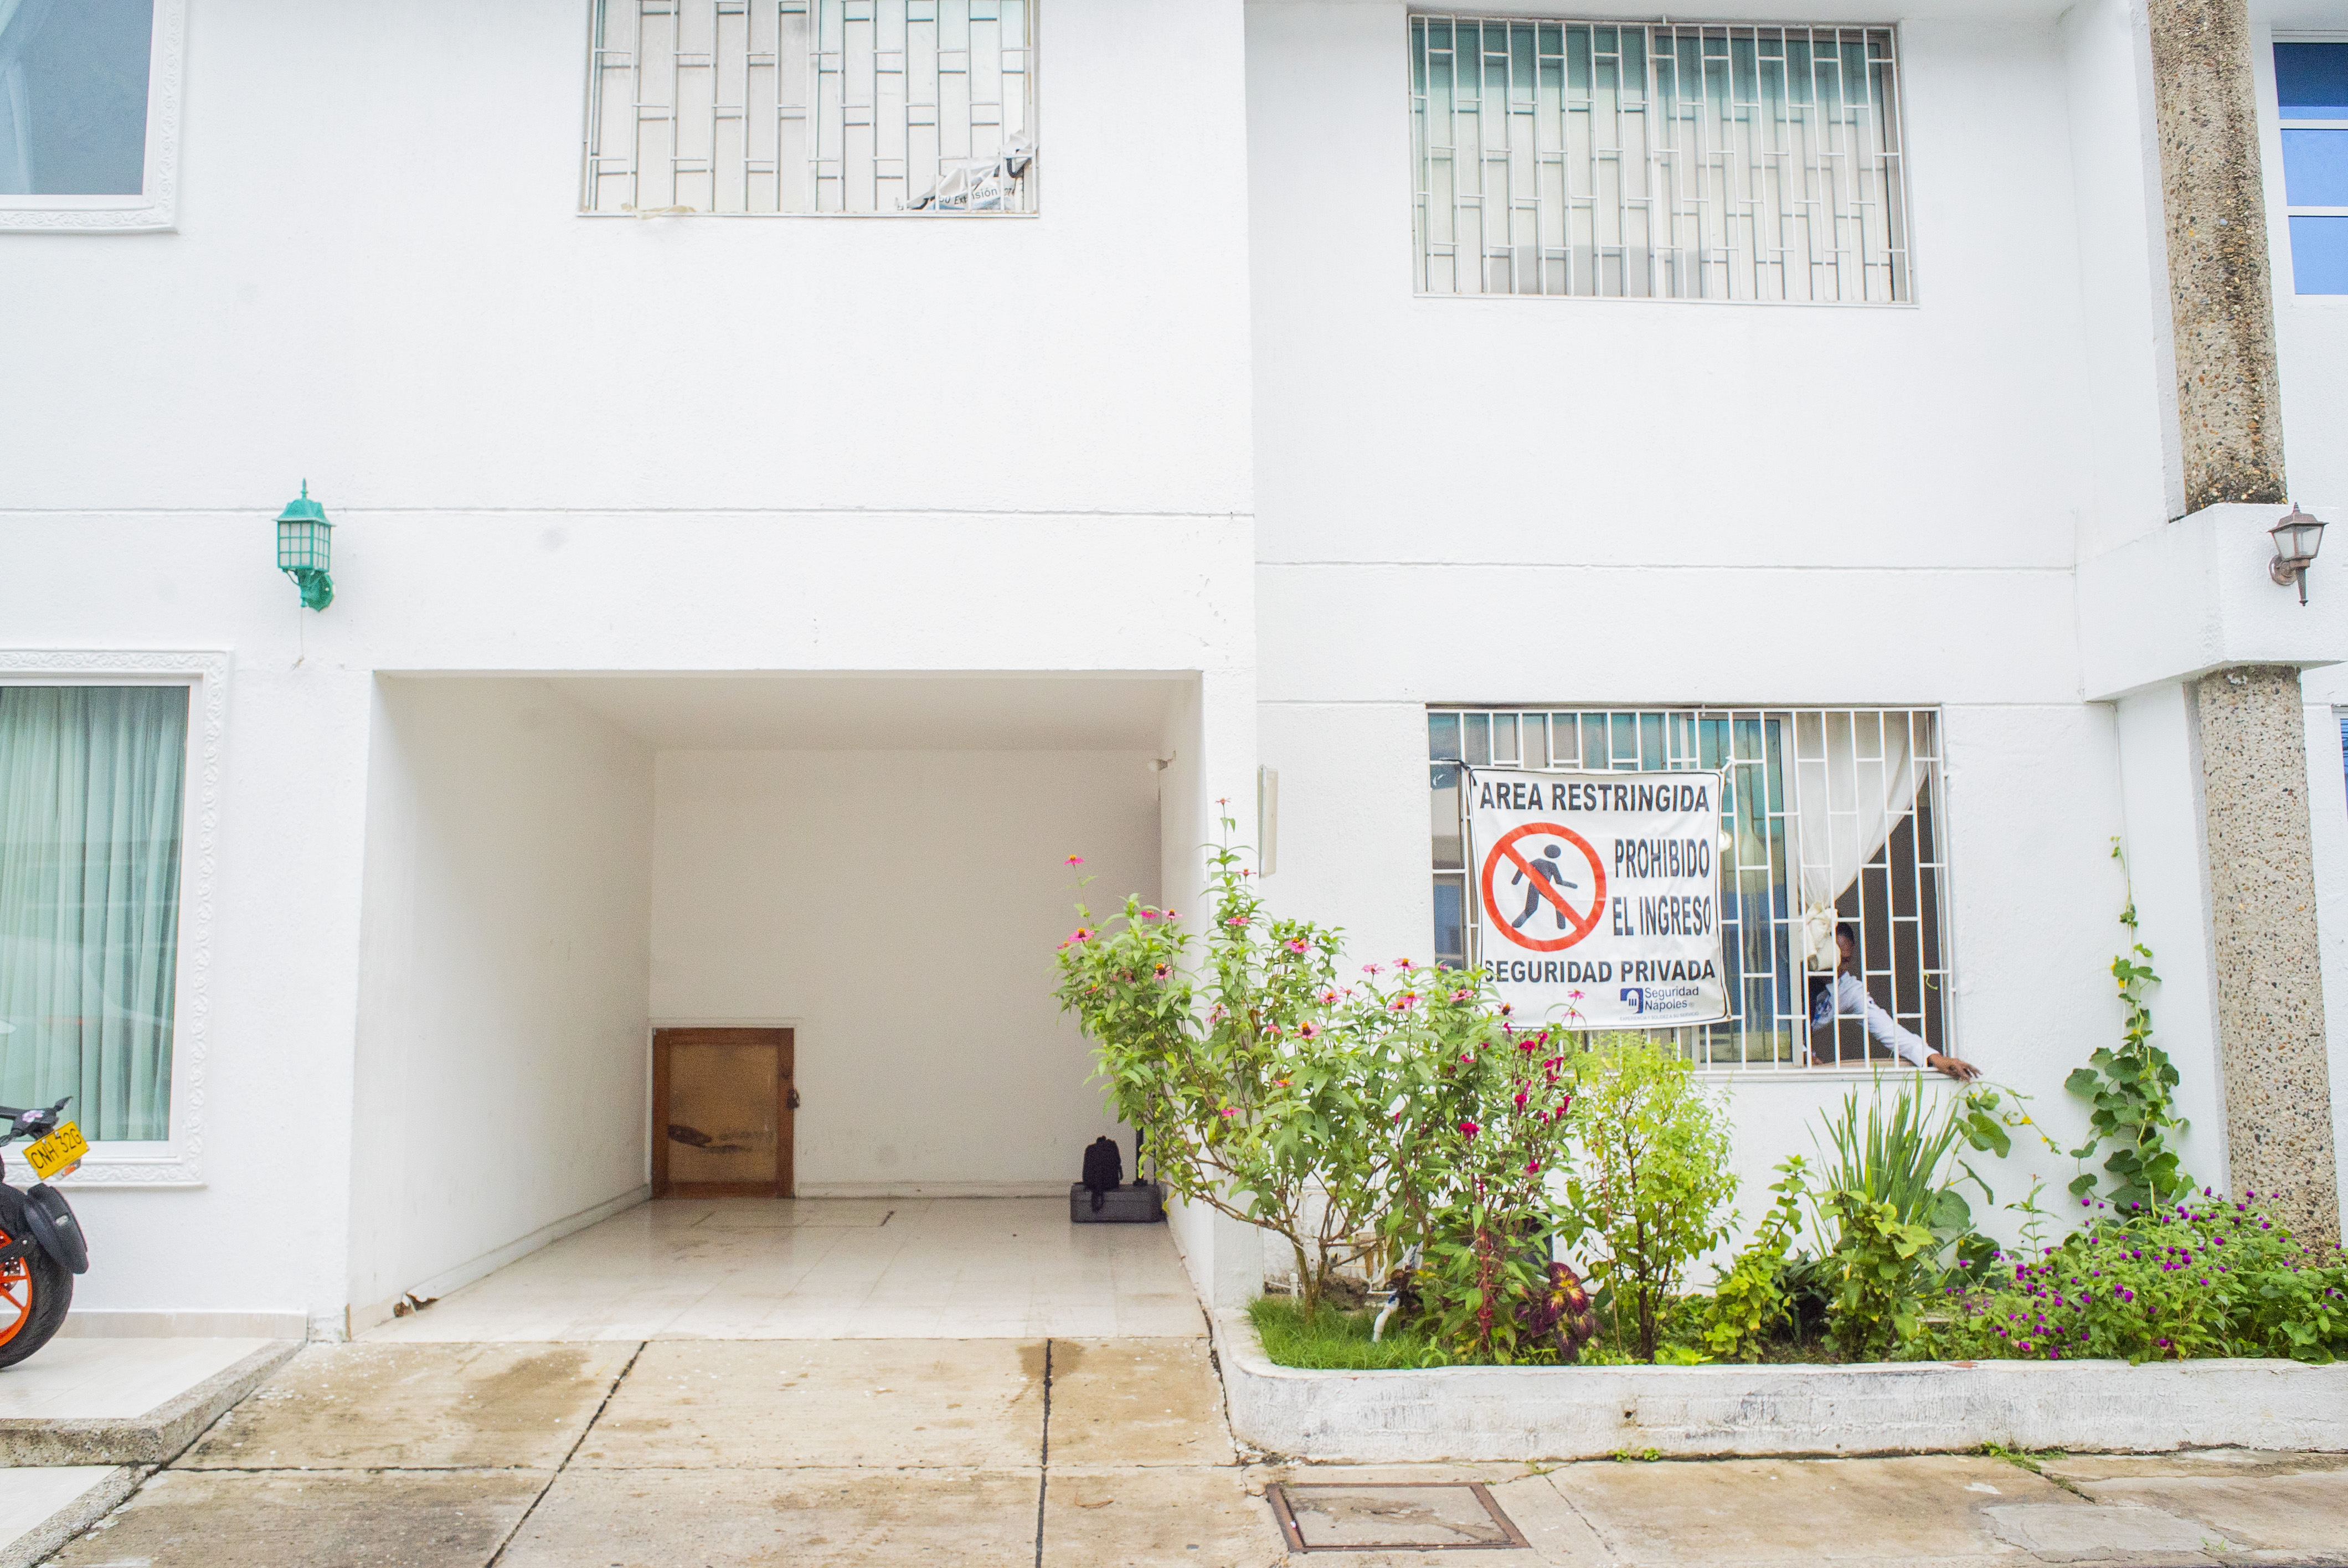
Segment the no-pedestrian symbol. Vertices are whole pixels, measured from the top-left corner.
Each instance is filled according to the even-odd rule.
[[[1487,855],[1481,870],[1480,889],[1487,927],[1522,948],[1538,952],[1556,952],[1579,943],[1595,927],[1606,904],[1606,874],[1602,857],[1586,838],[1560,824],[1537,822],[1519,825],[1500,837]],[[1502,908],[1495,880],[1504,866],[1511,868],[1509,901],[1521,890],[1523,908],[1513,918]],[[1576,910],[1566,891],[1587,897],[1587,914]],[[1545,926],[1561,934],[1551,937],[1537,935]],[[1527,839],[1547,839],[1547,844],[1519,845]],[[1579,864],[1565,854],[1568,846],[1578,855]]]

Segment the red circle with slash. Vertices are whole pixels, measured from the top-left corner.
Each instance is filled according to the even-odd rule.
[[[1606,875],[1601,857],[1586,839],[1567,827],[1547,822],[1519,825],[1501,837],[1488,855],[1481,872],[1481,891],[1488,927],[1515,944],[1533,951],[1550,952],[1569,948],[1582,940],[1594,928],[1606,903]],[[1518,841],[1529,835],[1546,835],[1567,841],[1581,853],[1595,876],[1596,891],[1587,917],[1577,914],[1564,900],[1560,892],[1515,848]],[[1569,933],[1551,939],[1535,939],[1500,919],[1495,902],[1495,876],[1503,859],[1515,866],[1540,897],[1551,905],[1569,927]]]

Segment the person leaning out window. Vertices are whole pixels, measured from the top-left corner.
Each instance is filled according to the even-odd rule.
[[[1962,1082],[1980,1077],[1980,1070],[1961,1059],[1933,1051],[1921,1038],[1901,1026],[1869,995],[1860,977],[1857,932],[1847,921],[1837,925],[1834,935],[1839,960],[1832,978],[1813,978],[1809,1024],[1813,1038],[1812,1062],[1836,1061],[1832,1034],[1838,1017],[1862,1019],[1868,1036],[1902,1061],[1920,1068],[1930,1068]],[[1823,1055],[1818,1042],[1824,1036]]]

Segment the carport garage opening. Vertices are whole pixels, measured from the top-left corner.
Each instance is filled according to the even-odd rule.
[[[1179,774],[1160,767],[1196,721],[1196,680],[1186,676],[379,676],[371,743],[354,1137],[351,1291],[354,1327],[379,1320],[405,1292],[445,1290],[646,1194],[654,1175],[655,1031],[757,1030],[789,1040],[787,1085],[763,1084],[798,1197],[1006,1197],[1065,1194],[1088,1141],[1112,1132],[1085,1040],[1051,1002],[1049,955],[1072,921],[1074,853],[1105,894],[1158,896],[1162,830]],[[739,1129],[675,1119],[695,1171]]]

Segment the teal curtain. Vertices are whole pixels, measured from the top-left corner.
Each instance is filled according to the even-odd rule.
[[[189,692],[185,686],[0,686],[0,1102],[23,1108],[73,1095],[67,1113],[92,1141],[151,1141],[169,1137],[182,810]]]

